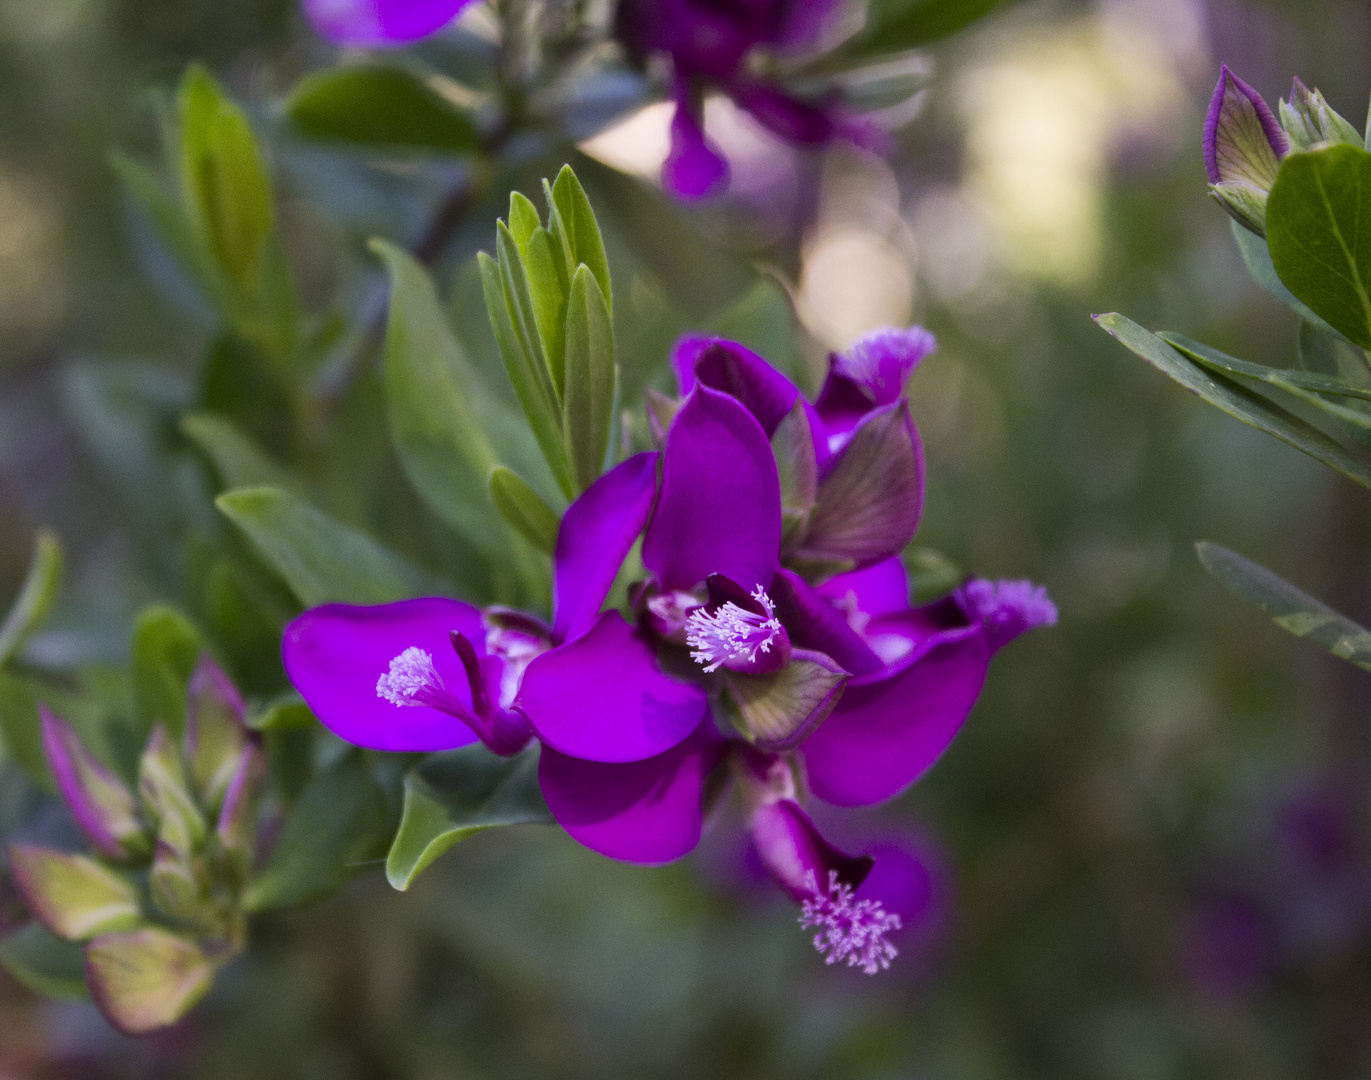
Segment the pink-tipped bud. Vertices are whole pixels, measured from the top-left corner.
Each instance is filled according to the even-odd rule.
[[[206,808],[212,812],[219,804],[231,779],[248,736],[245,720],[246,711],[242,696],[227,675],[207,654],[198,661],[188,687],[185,738],[185,757],[189,764],[192,778]]]
[[[1210,105],[1204,132],[1204,157],[1213,195],[1238,222],[1262,236],[1265,232],[1265,201],[1279,171],[1280,161],[1290,150],[1290,140],[1269,107],[1258,93],[1224,65]]]
[[[131,793],[119,779],[84,747],[73,728],[45,707],[40,705],[40,713],[43,748],[52,774],[78,825],[100,853],[114,859],[124,859],[147,854],[151,847]]]

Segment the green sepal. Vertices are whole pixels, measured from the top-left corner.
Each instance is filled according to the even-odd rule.
[[[563,418],[567,455],[579,491],[585,490],[601,475],[609,447],[614,415],[615,349],[612,322],[606,298],[591,270],[583,263],[574,274],[567,306],[566,325],[566,385],[563,408]]]
[[[514,472],[504,466],[496,466],[491,473],[489,481],[490,496],[495,506],[505,521],[538,549],[551,554],[555,549],[560,522],[559,515],[540,497],[536,491]]]
[[[797,650],[790,662],[776,671],[765,675],[752,675],[729,671],[724,674],[726,712],[735,727],[745,739],[764,750],[778,753],[792,749],[810,735],[833,709],[851,675],[822,653]]]
[[[406,775],[403,816],[386,861],[387,878],[394,889],[407,890],[419,873],[455,844],[487,828],[517,824],[549,824],[553,821],[541,794],[537,777],[538,752],[535,744],[514,757],[499,757],[478,743],[461,749],[431,756]]]
[[[1252,184],[1240,181],[1227,181],[1209,185],[1209,194],[1237,223],[1258,237],[1266,238],[1266,211],[1268,193]]]
[[[8,852],[12,875],[30,911],[50,932],[70,941],[86,941],[103,933],[133,929],[142,923],[137,891],[131,882],[96,860],[84,855],[63,853],[25,844],[12,844]]]

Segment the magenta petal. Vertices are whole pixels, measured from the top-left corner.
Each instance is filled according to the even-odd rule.
[[[864,616],[875,617],[903,612],[909,608],[909,587],[907,574],[900,558],[895,556],[864,569],[835,576],[814,587],[813,591],[833,603],[845,613],[857,612]]]
[[[753,416],[733,398],[703,385],[697,385],[673,419],[664,452],[661,492],[643,544],[643,563],[658,574],[665,589],[692,589],[712,574],[724,574],[748,591],[769,585],[777,568],[782,528],[779,475],[767,437]]]
[[[757,354],[737,343],[719,338],[688,336],[679,341],[672,356],[681,394],[686,395],[693,389],[697,381],[737,399],[757,420],[769,439],[781,421],[793,408],[800,392],[786,376]]]
[[[561,754],[547,745],[540,750],[539,777],[543,795],[553,816],[576,841],[607,857],[643,864],[666,863],[691,852],[699,841],[703,819],[704,781],[727,747],[706,718],[687,739],[662,754],[640,761],[616,764],[588,761]]]
[[[733,95],[740,107],[749,112],[764,126],[786,141],[804,145],[820,145],[842,136],[847,130],[846,115],[839,107],[831,105],[816,105],[801,100],[771,85],[755,84],[734,85]]]
[[[938,643],[888,679],[849,684],[837,707],[801,747],[812,792],[824,801],[843,806],[869,805],[893,797],[923,774],[950,744],[975,703],[986,676],[991,651],[984,635],[977,632],[966,632]]]
[[[594,482],[567,510],[559,530],[554,560],[555,566],[553,636],[556,641],[565,641],[582,633],[593,623],[623,561],[650,516],[656,488],[657,453],[642,453],[626,460]]]
[[[790,570],[780,570],[773,582],[771,593],[778,616],[789,632],[793,643],[798,647],[826,654],[845,670],[857,676],[872,674],[884,666],[881,659],[852,628],[845,614]]]
[[[1026,580],[993,582],[983,579],[971,579],[955,593],[956,600],[969,617],[979,623],[993,650],[998,650],[1023,633],[1038,627],[1056,625],[1058,613],[1045,588]]]
[[[304,0],[304,12],[322,36],[338,45],[354,47],[382,47],[400,45],[424,37],[441,29],[457,15],[472,0]]]
[[[759,807],[753,812],[750,823],[751,836],[761,860],[775,881],[796,901],[803,901],[827,887],[830,871],[836,871],[839,881],[854,889],[861,885],[872,868],[873,860],[870,856],[848,856],[826,841],[802,807],[794,800],[786,798]]]
[[[901,397],[905,383],[919,362],[936,348],[936,340],[930,332],[918,325],[906,329],[882,328],[865,335],[843,353],[830,355],[830,371],[814,407],[832,436],[851,431],[872,408],[892,403]]]
[[[469,709],[471,701],[466,672],[450,641],[452,630],[465,635],[483,655],[485,634],[479,610],[467,604],[444,598],[420,598],[380,606],[326,605],[308,610],[287,626],[281,650],[287,676],[324,726],[349,743],[372,749],[402,752],[437,751],[462,747],[477,739],[471,729],[448,713],[425,705],[398,706],[378,695],[377,684],[393,659],[413,647],[428,653],[448,695]]]
[[[635,762],[658,755],[683,741],[699,724],[707,708],[704,692],[697,686],[669,677],[658,668],[653,647],[630,627],[616,610],[604,614],[585,634],[534,659],[527,669],[514,707],[525,715],[543,744],[571,756],[597,762]]]
[[[670,128],[671,143],[669,154],[662,168],[662,183],[667,190],[683,200],[692,201],[700,199],[724,187],[728,182],[729,169],[725,158],[708,140],[700,123],[685,103],[681,102],[677,106]]]

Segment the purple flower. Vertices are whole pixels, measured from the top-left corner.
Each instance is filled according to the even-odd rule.
[[[1223,65],[1208,112],[1204,132],[1204,157],[1212,194],[1237,221],[1260,235],[1264,235],[1266,199],[1279,171],[1280,160],[1290,151],[1290,141],[1272,111],[1257,92]]]
[[[552,626],[528,614],[502,609],[479,610],[460,601],[435,597],[371,607],[336,604],[310,609],[286,627],[282,653],[288,676],[323,723],[342,738],[357,745],[388,751],[432,751],[456,748],[481,739],[493,752],[511,755],[524,748],[531,734],[527,717],[536,715],[543,743],[592,761],[631,761],[661,753],[686,739],[705,715],[703,692],[658,670],[652,646],[616,612],[598,613],[619,566],[641,530],[652,507],[658,454],[648,452],[625,461],[593,484],[565,513],[556,548]]]
[[[820,145],[842,137],[867,145],[880,141],[874,129],[853,118],[831,95],[814,102],[801,99],[748,73],[748,57],[757,49],[791,52],[813,46],[829,23],[838,5],[833,0],[623,0],[618,11],[618,34],[639,61],[652,52],[670,56],[674,72],[673,93],[677,111],[671,127],[672,148],[663,172],[663,184],[679,197],[694,200],[721,189],[728,179],[727,165],[717,148],[708,143],[700,123],[706,87],[719,87],[761,123],[787,141],[803,145]]]
[[[305,13],[321,35],[337,45],[351,47],[384,47],[401,45],[432,34],[450,22],[472,0],[303,0]]]

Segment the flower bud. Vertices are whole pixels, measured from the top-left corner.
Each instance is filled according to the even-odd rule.
[[[122,782],[84,747],[73,729],[44,706],[40,706],[42,739],[45,756],[63,798],[67,803],[78,825],[101,854],[117,860],[146,854],[150,847],[132,795]]]
[[[1354,126],[1329,107],[1321,92],[1316,89],[1312,91],[1296,76],[1293,83],[1289,101],[1282,100],[1279,104],[1281,121],[1294,149],[1301,150],[1323,143],[1346,143],[1360,148],[1364,146],[1363,138]]]
[[[217,808],[232,778],[248,736],[244,722],[245,708],[241,695],[226,674],[207,655],[201,657],[188,685],[185,739],[185,758],[190,765],[191,775],[206,808],[211,812]]]
[[[14,844],[8,851],[14,879],[31,912],[51,932],[68,940],[84,941],[103,933],[136,928],[140,922],[137,892],[132,884],[116,873],[87,856],[58,852],[24,844]]]
[[[214,963],[196,943],[161,929],[147,928],[133,933],[104,935],[90,944],[86,956],[86,977],[94,1002],[115,1027],[128,1034],[144,1034],[176,1022],[208,992],[214,976]]]
[[[154,729],[140,763],[139,790],[145,809],[157,824],[157,840],[159,851],[165,844],[187,858],[205,839],[207,828],[204,818],[189,791],[180,754],[161,726]]]
[[[1265,235],[1265,202],[1279,170],[1280,160],[1290,151],[1290,140],[1261,96],[1224,65],[1210,105],[1204,132],[1204,158],[1213,196],[1241,224],[1259,235]]]

